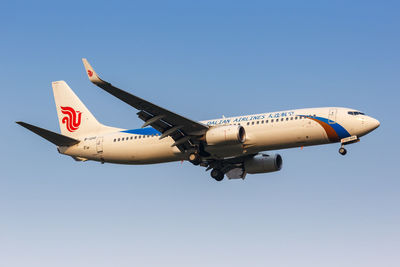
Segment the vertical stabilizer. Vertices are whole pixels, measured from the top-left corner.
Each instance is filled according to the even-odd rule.
[[[61,132],[63,135],[76,138],[82,136],[90,134],[97,135],[106,130],[113,129],[99,123],[97,120],[81,101],[75,94],[65,81],[54,81],[52,84],[60,127]]]

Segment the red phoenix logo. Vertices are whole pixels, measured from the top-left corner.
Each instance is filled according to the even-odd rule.
[[[90,78],[91,77],[93,76],[93,72],[90,70],[87,71]]]
[[[75,111],[73,108],[69,107],[64,107],[60,106],[62,114],[65,114],[66,116],[62,118],[62,123],[65,124],[68,131],[72,132],[76,131],[79,127],[81,123],[81,117],[82,113],[79,111]]]

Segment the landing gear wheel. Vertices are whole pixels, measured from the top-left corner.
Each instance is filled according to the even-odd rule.
[[[195,165],[199,165],[201,162],[202,161],[200,156],[196,153],[191,153],[188,158],[191,163]]]
[[[222,181],[224,178],[224,174],[221,170],[217,169],[213,169],[211,172],[211,177],[215,179],[217,181]]]
[[[346,155],[347,151],[344,147],[342,147],[339,149],[339,153],[342,155]]]

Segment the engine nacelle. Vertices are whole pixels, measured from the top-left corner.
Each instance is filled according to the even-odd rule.
[[[206,133],[205,138],[206,141],[208,145],[221,145],[240,144],[245,142],[246,138],[245,130],[242,126],[236,125],[228,125],[224,126],[218,126],[210,128]]]
[[[250,174],[263,173],[278,171],[281,169],[283,161],[281,156],[278,154],[266,155],[268,154],[259,154],[261,155],[257,155],[250,159],[245,160],[244,162],[244,166],[245,172]]]

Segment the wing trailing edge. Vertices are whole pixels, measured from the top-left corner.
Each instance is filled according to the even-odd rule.
[[[198,138],[204,134],[209,128],[208,126],[190,119],[168,110],[118,88],[100,78],[89,63],[85,57],[82,60],[87,74],[90,81],[107,92],[140,111],[136,115],[145,122],[142,127],[150,126],[162,133],[162,138],[169,136],[175,141],[174,145],[177,146],[180,151],[184,152],[194,148],[194,143],[199,143]]]

